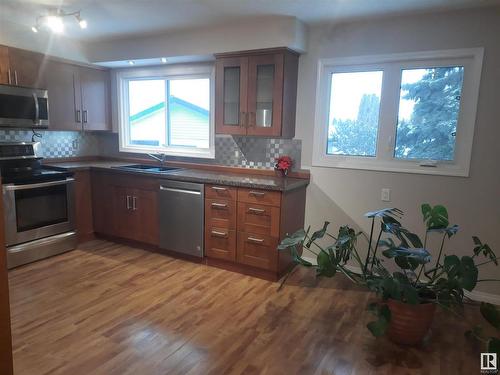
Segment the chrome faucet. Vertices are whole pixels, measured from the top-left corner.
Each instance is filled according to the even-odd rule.
[[[152,158],[160,162],[161,166],[163,166],[165,164],[167,155],[163,153],[157,155],[151,154],[148,153],[147,155]]]

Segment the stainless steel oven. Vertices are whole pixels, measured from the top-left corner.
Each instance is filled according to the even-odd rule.
[[[32,128],[47,128],[49,124],[48,90],[30,88],[4,85],[0,85],[0,127],[7,127]]]
[[[5,225],[6,245],[10,246],[69,231],[75,229],[74,216],[74,178],[67,178],[63,180],[18,185],[14,184],[3,185],[3,193],[5,217]]]

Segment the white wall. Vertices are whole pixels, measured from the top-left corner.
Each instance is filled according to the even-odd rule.
[[[460,224],[461,230],[449,245],[449,249],[455,249],[461,254],[472,254],[472,234],[478,236],[500,254],[500,105],[500,8],[388,18],[334,26],[319,26],[310,29],[307,54],[300,57],[296,138],[302,139],[302,162],[304,168],[310,168],[312,155],[317,63],[319,58],[338,57],[472,47],[485,47],[485,53],[471,166],[470,177],[465,178],[313,167],[311,171],[312,179],[307,196],[306,223],[319,227],[326,219],[333,223],[331,229],[336,229],[341,224],[359,225],[365,231],[369,231],[369,221],[363,218],[363,214],[369,210],[390,206],[398,207],[406,212],[405,224],[419,233],[423,233],[420,209],[420,203],[443,204],[448,208],[452,223]],[[500,267],[482,267],[481,278],[500,278]],[[481,283],[477,289],[484,292],[500,294],[500,283]],[[381,188],[392,188],[392,201],[388,204],[380,200]]]
[[[42,30],[37,33],[33,33],[31,29],[19,24],[8,22],[0,22],[0,45],[5,45],[38,52],[46,54],[80,62],[88,63],[82,47],[80,43],[56,34],[52,34]]]
[[[221,25],[174,31],[159,35],[153,35],[104,41],[93,42],[86,44],[86,53],[91,62],[101,62],[156,58],[160,57],[210,55],[217,53],[275,47],[287,47],[301,51],[305,51],[306,31],[306,26],[294,17],[279,17],[273,16],[237,22],[228,22]]]

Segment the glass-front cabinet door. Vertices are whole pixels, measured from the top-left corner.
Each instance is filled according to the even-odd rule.
[[[283,87],[283,54],[270,54],[268,55],[258,55],[249,57],[248,74],[248,96],[247,100],[248,110],[247,135],[274,136],[280,136],[281,132]]]
[[[247,132],[247,127],[249,118],[247,108],[248,59],[249,57],[237,57],[233,58],[222,58],[217,60],[216,65],[216,95],[215,99],[216,105],[216,132],[222,134],[245,135]]]

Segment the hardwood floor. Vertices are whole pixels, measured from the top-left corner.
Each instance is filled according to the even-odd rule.
[[[184,374],[479,374],[479,350],[463,338],[466,325],[441,312],[437,316],[430,345],[422,349],[400,348],[383,339],[375,340],[364,326],[371,318],[364,308],[373,295],[352,286],[340,277],[318,281],[310,271],[299,270],[292,276],[283,290],[277,292],[278,284],[226,271],[104,241],[92,241],[71,252],[16,269],[9,273],[10,282],[15,375],[105,375],[128,374],[151,375]]]

